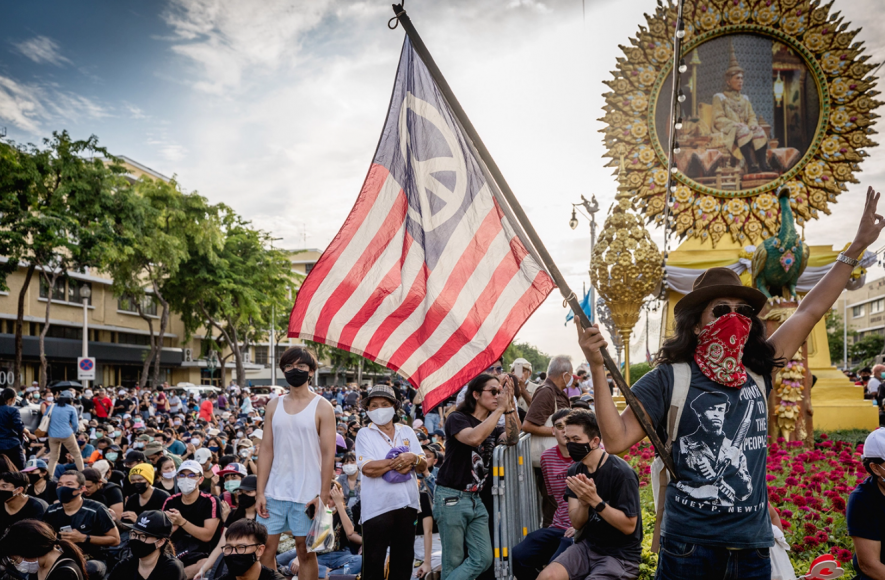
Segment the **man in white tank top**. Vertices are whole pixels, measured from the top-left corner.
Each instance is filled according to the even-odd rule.
[[[270,400],[267,405],[261,445],[258,456],[256,508],[258,513],[258,521],[267,527],[269,537],[261,561],[264,566],[276,570],[275,558],[281,532],[290,531],[295,539],[301,580],[318,580],[318,565],[315,552],[308,552],[306,538],[312,521],[308,514],[333,505],[330,496],[336,446],[336,424],[333,407],[327,400],[311,391],[308,385],[317,368],[316,360],[310,352],[300,347],[291,347],[282,354],[279,364],[290,387],[288,394]]]

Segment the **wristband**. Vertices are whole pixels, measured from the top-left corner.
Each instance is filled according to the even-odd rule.
[[[848,257],[843,251],[837,257],[837,261],[844,263],[854,268],[860,266],[860,260],[855,259]]]
[[[91,535],[88,535],[87,533],[84,543],[86,544],[90,544],[91,542]]]
[[[502,414],[508,415],[511,414],[515,412],[515,410],[511,410],[510,411],[506,411]]]

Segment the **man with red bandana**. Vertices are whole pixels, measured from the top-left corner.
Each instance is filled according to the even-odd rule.
[[[864,250],[879,238],[885,219],[875,212],[881,195],[870,187],[855,238],[828,272],[803,299],[796,310],[769,338],[759,315],[767,300],[760,291],[743,285],[737,274],[728,268],[709,268],[696,279],[692,290],[674,306],[674,332],[662,345],[652,369],[631,388],[661,439],[667,443],[676,467],[676,479],[653,473],[653,484],[660,486],[656,498],[660,527],[660,548],[656,580],[770,580],[771,572],[769,549],[774,543],[768,505],[766,480],[768,399],[774,374],[799,350],[816,324],[826,315],[845,287]],[[578,324],[579,344],[591,367],[598,423],[607,453],[619,454],[645,438],[645,432],[631,407],[619,414],[606,381],[601,349],[606,344],[596,325],[583,330]]]

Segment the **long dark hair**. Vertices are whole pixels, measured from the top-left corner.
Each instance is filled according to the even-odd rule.
[[[13,555],[29,559],[39,558],[47,554],[57,546],[61,549],[62,556],[71,560],[79,567],[83,577],[87,579],[86,568],[86,562],[82,552],[75,544],[70,541],[57,537],[56,532],[46,523],[36,520],[23,520],[11,525],[0,540],[0,553],[5,557]]]
[[[708,303],[703,303],[685,308],[675,315],[675,333],[663,343],[655,359],[655,365],[681,363],[687,363],[693,360],[698,341],[694,330],[700,323],[702,315]],[[775,348],[767,341],[765,325],[757,315],[753,314],[750,318],[751,326],[748,339],[744,349],[742,361],[745,366],[757,374],[764,376],[770,375],[775,368],[783,367],[785,363],[784,358],[777,357]]]
[[[491,380],[498,380],[498,378],[489,374],[483,373],[472,379],[468,385],[464,400],[455,410],[471,416],[475,411],[477,403],[477,398],[472,395],[475,393],[480,393],[480,397],[486,383]]]

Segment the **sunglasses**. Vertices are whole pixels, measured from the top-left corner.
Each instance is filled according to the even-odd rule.
[[[503,372],[504,368],[501,366],[492,366],[487,369],[487,372],[494,372],[499,373]]]
[[[562,431],[564,431],[566,424],[563,422],[559,422],[555,424],[554,425],[554,426],[557,430]]]
[[[748,318],[752,318],[755,314],[755,310],[752,306],[745,304],[734,305],[728,304],[718,304],[712,309],[712,313],[715,318],[721,317],[731,313],[735,312]]]
[[[500,389],[496,388],[492,388],[490,389],[484,389],[483,392],[490,392],[493,396],[497,396],[501,391]]]

